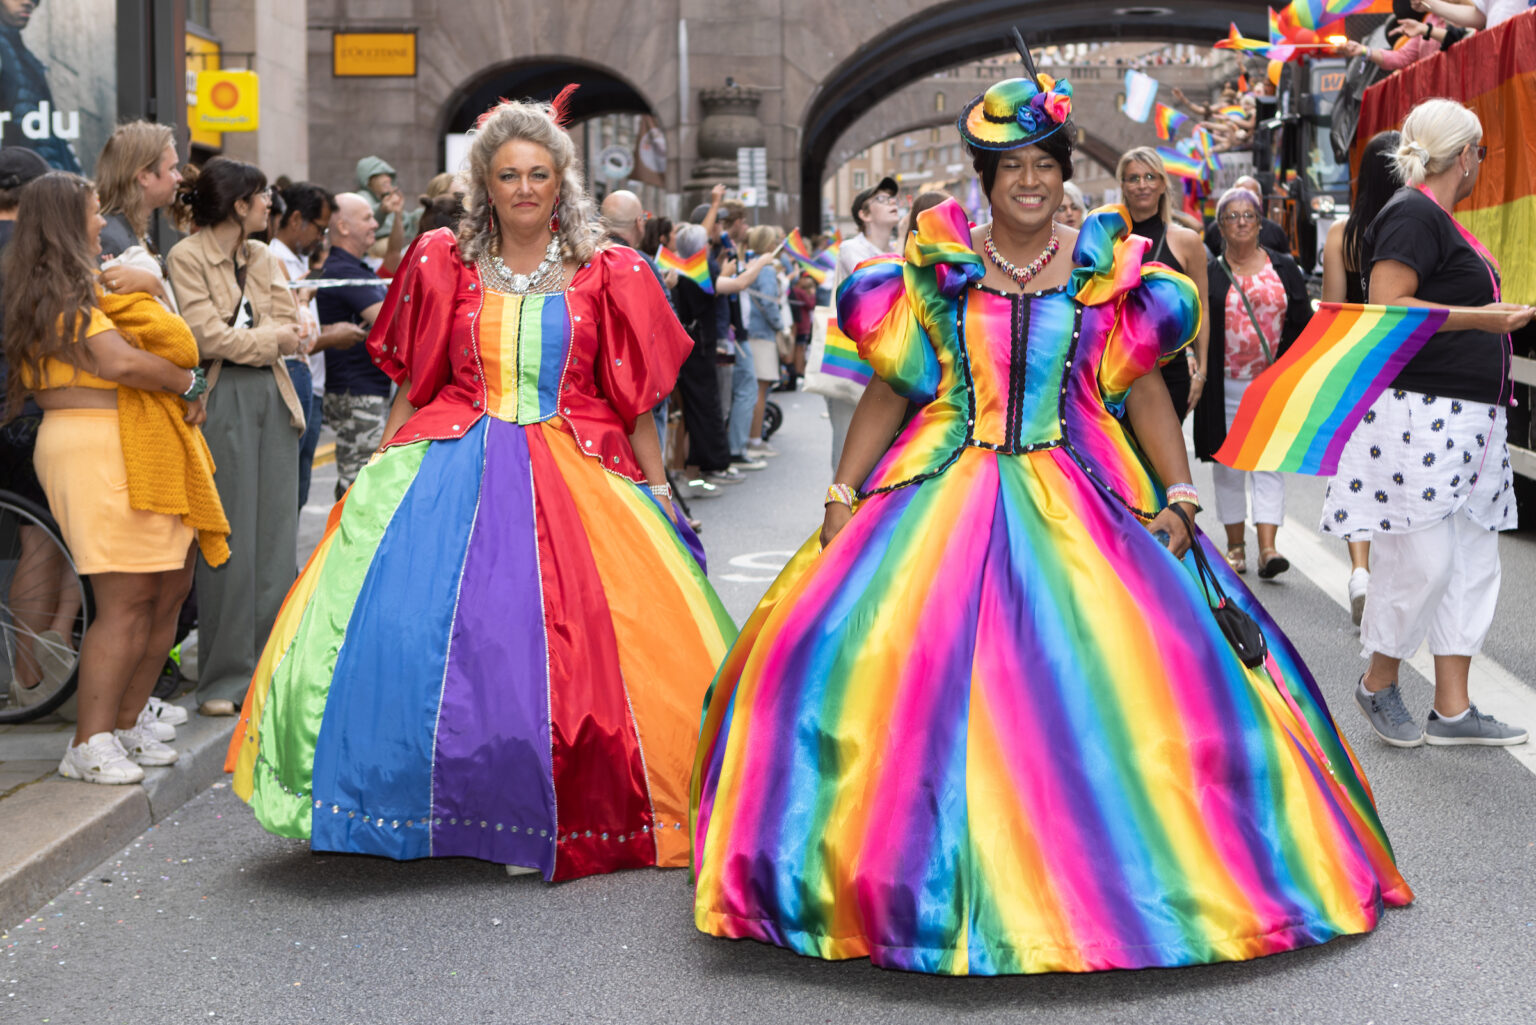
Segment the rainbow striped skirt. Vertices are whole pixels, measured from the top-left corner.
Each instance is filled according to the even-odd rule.
[[[703,693],[736,631],[693,556],[648,492],[580,453],[572,437],[548,422],[524,426],[487,416],[461,438],[392,447],[366,467],[332,517],[323,539],[287,599],[253,678],[228,758],[237,789],[266,829],[324,849],[406,859],[459,855],[536,868],[552,881],[633,866],[687,864],[687,786]]]
[[[1271,656],[1260,670],[1246,670],[1217,629],[1195,577],[1059,448],[1010,457],[970,447],[939,477],[870,497],[825,552],[811,540],[791,562],[751,618],[723,666],[708,701],[694,783],[695,924],[708,934],[755,939],[826,959],[869,957],[881,967],[960,975],[1157,967],[1252,958],[1373,929],[1384,905],[1410,902],[1364,777],[1295,649],[1211,548],[1224,587],[1265,629]]]

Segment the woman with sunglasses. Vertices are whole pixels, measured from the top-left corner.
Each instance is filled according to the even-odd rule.
[[[1206,275],[1197,271],[1206,263],[1206,252],[1198,234],[1173,222],[1174,201],[1169,179],[1160,156],[1151,147],[1136,147],[1123,154],[1118,164],[1116,175],[1120,184],[1122,200],[1133,220],[1131,232],[1152,241],[1147,259],[1191,276],[1198,290],[1202,315],[1198,334],[1183,356],[1164,364],[1161,372],[1181,421],[1195,406],[1207,381],[1208,316],[1209,308]]]
[[[1506,435],[1512,333],[1531,322],[1533,308],[1501,301],[1499,266],[1485,247],[1449,213],[1478,187],[1483,128],[1473,111],[1450,99],[1428,99],[1406,116],[1394,155],[1397,177],[1404,183],[1368,228],[1364,244],[1370,254],[1368,296],[1371,304],[1450,308],[1440,328],[1369,409],[1345,449],[1324,501],[1322,531],[1355,538],[1364,525],[1372,540],[1371,597],[1361,619],[1361,645],[1371,662],[1356,687],[1355,698],[1379,738],[1391,746],[1522,744],[1528,732],[1479,712],[1468,694],[1468,672],[1493,620],[1501,574],[1497,532],[1516,527],[1513,481]],[[1435,664],[1434,699],[1422,728],[1407,708],[1397,684],[1401,660],[1414,654],[1427,637]]]
[[[284,360],[301,349],[300,314],[281,263],[265,244],[247,238],[267,228],[272,199],[265,174],[252,164],[217,156],[183,187],[177,201],[183,215],[201,230],[179,242],[168,254],[170,276],[183,316],[197,340],[209,381],[208,418],[204,430],[216,466],[215,483],[230,521],[230,559],[217,569],[200,560],[195,574],[199,617],[198,692],[203,714],[233,714],[297,568],[299,445],[306,418]]]
[[[1247,486],[1252,485],[1254,522],[1259,544],[1258,576],[1268,580],[1289,568],[1289,563],[1276,549],[1276,532],[1284,517],[1284,477],[1278,472],[1244,472],[1214,462],[1214,454],[1224,441],[1239,404],[1250,383],[1298,338],[1310,318],[1311,309],[1302,272],[1289,255],[1258,244],[1263,214],[1259,197],[1243,187],[1231,187],[1218,199],[1216,217],[1223,239],[1222,253],[1208,262],[1208,293],[1215,315],[1209,329],[1211,344],[1207,361],[1208,380],[1193,415],[1196,457],[1212,463],[1216,512],[1226,531],[1226,561],[1239,574],[1247,572],[1245,532]]]

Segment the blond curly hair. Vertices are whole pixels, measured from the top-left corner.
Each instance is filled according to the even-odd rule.
[[[543,146],[552,156],[555,172],[560,178],[558,236],[566,259],[585,263],[597,251],[602,237],[595,207],[587,195],[574,142],[558,124],[551,104],[526,101],[504,101],[487,112],[473,133],[467,168],[462,174],[466,212],[458,231],[458,246],[462,260],[468,265],[493,253],[499,236],[491,228],[491,206],[487,185],[494,156],[501,147],[512,140],[525,140]]]

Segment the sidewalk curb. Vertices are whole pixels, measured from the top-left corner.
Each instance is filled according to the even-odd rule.
[[[91,869],[223,777],[223,762],[238,717],[206,718],[193,713],[172,744],[181,754],[177,764],[164,768],[147,768],[145,782],[136,786],[99,786],[52,776],[18,790],[0,804],[0,932],[22,921]]]

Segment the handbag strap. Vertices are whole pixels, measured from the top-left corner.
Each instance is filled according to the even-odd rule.
[[[1190,550],[1202,588],[1205,590],[1207,603],[1211,602],[1210,596],[1213,591],[1217,599],[1213,607],[1221,608],[1227,604],[1227,597],[1209,563],[1208,558],[1196,535],[1194,526],[1187,513],[1179,507],[1177,502],[1168,506],[1182,521],[1188,533],[1191,544]]]
[[[1271,364],[1275,361],[1266,335],[1258,321],[1246,293],[1228,264],[1224,255],[1217,255],[1217,262],[1227,276],[1233,287],[1237,290],[1248,317],[1258,336],[1266,364]]]

